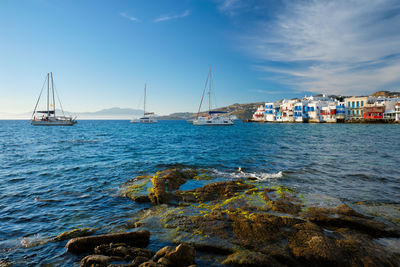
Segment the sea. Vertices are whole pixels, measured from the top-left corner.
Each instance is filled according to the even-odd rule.
[[[54,242],[54,238],[62,232],[78,228],[95,228],[97,234],[124,230],[129,219],[148,204],[138,204],[120,196],[121,184],[139,175],[149,174],[176,165],[208,169],[223,179],[234,179],[250,177],[271,185],[283,185],[302,193],[308,200],[318,206],[341,202],[351,205],[360,202],[375,208],[375,212],[395,207],[396,213],[389,209],[383,216],[400,217],[400,132],[400,125],[388,124],[271,124],[235,122],[235,126],[207,127],[194,126],[184,121],[161,121],[156,124],[134,124],[121,120],[81,120],[73,127],[45,127],[31,126],[28,121],[1,120],[0,125],[0,264],[18,266],[79,266],[80,257],[67,253],[64,247],[67,241]],[[152,235],[150,248],[156,248],[164,245],[157,242],[157,236]]]

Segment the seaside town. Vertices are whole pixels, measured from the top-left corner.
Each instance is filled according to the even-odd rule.
[[[340,96],[328,96],[324,94],[316,95],[300,99],[296,98],[292,99],[285,99],[274,102],[267,102],[263,105],[259,106],[253,116],[251,121],[258,122],[273,122],[324,123],[358,122],[379,123],[400,123],[400,94],[382,91],[368,96],[350,96],[346,97]]]

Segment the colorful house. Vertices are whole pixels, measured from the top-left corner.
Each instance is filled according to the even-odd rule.
[[[346,119],[347,120],[359,120],[363,118],[364,116],[363,117],[364,109],[363,111],[364,106],[368,103],[373,103],[372,98],[367,96],[363,96],[359,97],[346,97],[345,100],[345,105],[347,110]]]
[[[255,113],[254,112],[252,120],[255,121],[264,121],[264,115],[265,109],[263,105],[262,105],[260,106],[259,106]]]

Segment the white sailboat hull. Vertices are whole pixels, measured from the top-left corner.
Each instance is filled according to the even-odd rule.
[[[226,117],[222,117],[218,116],[219,117],[214,117],[210,116],[212,117],[200,117],[197,119],[193,121],[193,124],[197,126],[230,126],[234,124],[232,120],[231,119]]]
[[[58,118],[54,118],[52,117],[47,120],[41,120],[43,119],[37,120],[31,120],[31,125],[38,126],[72,126],[76,124],[77,122],[78,121],[71,119],[73,118],[64,118],[62,119]]]
[[[140,118],[138,119],[134,119],[129,122],[134,123],[139,123],[146,124],[155,123],[159,122],[155,119],[151,118]]]

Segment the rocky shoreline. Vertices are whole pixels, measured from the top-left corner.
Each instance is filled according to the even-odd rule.
[[[281,186],[272,187],[251,179],[217,180],[207,170],[184,168],[165,169],[149,176],[139,176],[122,185],[121,195],[140,203],[151,203],[150,208],[145,208],[134,216],[127,227],[129,232],[95,236],[79,237],[72,238],[66,245],[67,251],[82,256],[81,266],[192,266],[198,262],[205,262],[209,265],[248,266],[399,266],[400,253],[385,245],[386,240],[400,240],[400,230],[398,225],[363,214],[343,203],[333,207],[309,205],[302,195],[289,188]],[[160,240],[177,246],[167,246],[156,252],[146,248],[151,241],[149,236],[154,234]],[[69,234],[63,234],[63,240]]]

